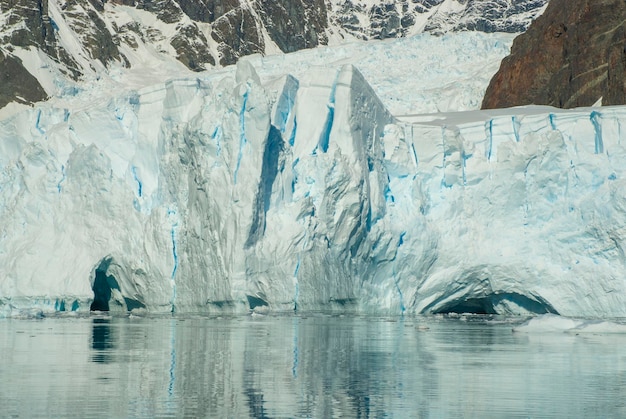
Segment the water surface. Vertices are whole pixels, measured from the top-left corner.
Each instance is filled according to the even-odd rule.
[[[511,320],[490,318],[381,318],[319,315],[301,316],[180,317],[55,317],[36,320],[0,319],[0,417],[124,418],[128,417],[297,418],[527,417],[626,417],[626,334],[513,333]]]

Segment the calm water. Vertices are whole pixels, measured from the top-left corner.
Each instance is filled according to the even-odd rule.
[[[75,318],[61,317],[38,320],[0,319],[0,417],[126,418],[133,417],[287,418],[291,417],[336,418],[491,417],[626,417],[626,335],[521,334],[511,332],[511,322],[490,320],[470,321],[430,318],[375,318],[314,315],[310,316],[207,318]]]

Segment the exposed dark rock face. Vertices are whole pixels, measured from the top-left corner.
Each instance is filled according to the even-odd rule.
[[[260,0],[258,4],[260,15],[271,38],[283,52],[290,52],[325,44],[329,41],[324,33],[328,23],[326,7],[323,0],[295,0],[288,2],[280,2],[273,0]]]
[[[177,33],[172,39],[170,43],[172,47],[176,50],[177,54],[176,58],[184,64],[190,69],[194,71],[199,71],[206,70],[206,64],[215,65],[215,61],[213,57],[210,53],[208,42],[206,38],[202,33],[197,26],[193,24],[178,27]]]
[[[239,0],[176,0],[179,5],[185,14],[195,21],[207,23],[211,23],[221,16],[234,9],[240,6]]]
[[[48,7],[47,0],[0,0],[0,13],[7,14],[7,19],[2,29],[3,35],[2,44],[7,43],[16,46],[21,46],[26,47],[31,46],[44,47],[47,41],[51,41],[54,39],[53,30],[48,14]]]
[[[183,12],[174,0],[161,0],[145,1],[138,0],[136,6],[138,9],[142,9],[154,13],[158,19],[166,23],[172,24],[178,22],[183,16]]]
[[[421,30],[436,34],[441,34],[452,31],[474,30],[486,32],[507,32],[514,33],[524,31],[549,0],[459,0],[450,7],[451,3],[444,0],[409,0],[381,1],[377,4],[368,6],[355,0],[335,1],[336,6],[330,14],[330,21],[352,35],[362,39],[379,39],[403,37],[416,31],[415,25],[424,26]]]
[[[4,55],[0,50],[0,108],[6,106],[9,102],[16,101],[19,103],[30,104],[47,99],[47,95],[35,77],[30,74],[24,67],[20,59],[10,55]]]
[[[551,0],[544,14],[535,21],[526,32],[515,39],[510,56],[504,59],[498,72],[491,81],[482,104],[482,108],[497,108],[531,104],[543,104],[566,108],[593,105],[601,96],[603,105],[626,104],[626,0]]]
[[[218,49],[220,53],[220,64],[224,65],[233,64],[242,56],[264,52],[265,47],[263,38],[252,12],[247,8],[238,6],[227,13],[219,17],[213,24],[212,38],[218,43]]]
[[[5,54],[0,49],[0,109],[13,100],[19,103],[31,103],[46,99],[48,96],[38,81],[24,66],[21,60],[10,53],[15,47],[39,49],[56,62],[62,64],[62,72],[71,77],[77,77],[79,73],[78,66],[68,53],[58,44],[55,36],[54,23],[50,18],[48,12],[48,0],[0,0],[0,15],[6,15],[6,20],[0,28],[0,46],[5,46]]]
[[[420,2],[410,10],[409,2],[405,0],[394,2],[383,3],[369,7],[355,1],[347,0],[334,11],[332,18],[334,23],[355,37],[366,40],[371,39],[378,39],[395,38],[405,36],[410,28],[415,24],[415,14],[429,11],[431,6],[424,1]]]
[[[91,0],[86,4],[82,4],[81,0],[70,0],[65,3],[64,16],[65,20],[79,38],[80,36],[81,44],[91,59],[98,60],[105,66],[113,62],[126,62],[126,58],[121,55],[116,42],[103,21],[99,12],[103,10],[103,5],[96,0]]]

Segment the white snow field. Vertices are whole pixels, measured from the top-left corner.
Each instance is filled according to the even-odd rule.
[[[95,298],[113,311],[146,310],[150,312],[341,310],[387,314],[456,312],[526,314],[558,313],[569,316],[626,317],[626,150],[621,126],[626,123],[626,106],[565,110],[544,107],[475,111],[497,63],[507,52],[512,36],[469,33],[312,50],[283,57],[252,57],[235,67],[198,75],[161,69],[140,78],[138,73],[112,72],[65,94],[0,120],[0,314],[12,316],[34,311],[88,311]],[[159,70],[170,77],[166,82],[153,82]]]

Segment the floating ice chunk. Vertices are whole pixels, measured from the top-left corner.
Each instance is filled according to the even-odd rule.
[[[594,334],[626,334],[626,324],[622,324],[614,322],[608,321],[587,321],[578,326],[571,329],[567,330],[568,333],[574,333],[579,334],[583,333]]]
[[[513,328],[513,332],[528,333],[553,333],[564,332],[578,327],[584,324],[583,320],[579,320],[552,314],[544,315],[532,318],[523,324]]]
[[[545,314],[531,319],[519,326],[513,328],[513,332],[528,333],[557,333],[580,334],[626,334],[626,324],[609,321],[589,320],[569,318],[551,314]]]

